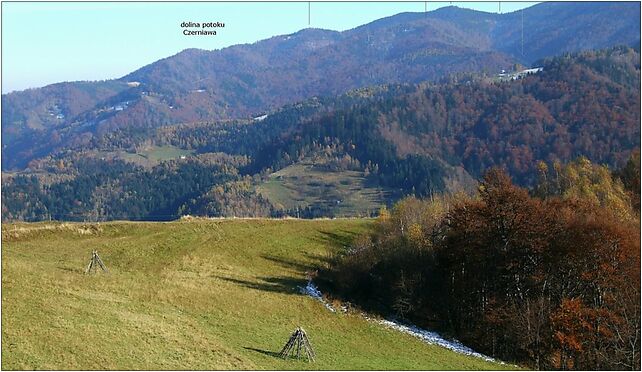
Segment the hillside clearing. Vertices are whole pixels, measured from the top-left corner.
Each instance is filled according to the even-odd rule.
[[[300,293],[298,286],[306,286],[305,272],[323,264],[332,252],[345,244],[356,234],[369,228],[369,220],[197,220],[185,222],[156,223],[54,224],[53,223],[2,225],[2,369],[409,369],[498,369],[510,367],[455,353],[437,346],[428,345],[410,336],[368,321],[358,314],[331,312],[316,300]],[[305,328],[317,354],[317,363],[281,360],[275,356],[297,325]],[[111,273],[87,276],[83,274],[93,249],[97,249]]]
[[[378,211],[382,206],[386,204],[386,200],[392,197],[391,191],[376,187],[367,184],[363,172],[346,170],[342,171],[332,171],[321,169],[308,159],[306,161],[286,167],[270,175],[270,179],[257,187],[257,191],[277,206],[281,206],[287,209],[304,208],[310,206],[320,206],[337,216],[345,217],[368,216]]]
[[[192,155],[195,151],[181,149],[174,146],[152,146],[144,150],[135,153],[123,152],[125,151],[118,152],[118,156],[123,160],[133,162],[139,165],[146,166],[153,166],[158,164],[159,162],[167,160],[176,159]]]

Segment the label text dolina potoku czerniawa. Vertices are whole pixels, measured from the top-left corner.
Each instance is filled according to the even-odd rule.
[[[182,22],[180,26],[181,26],[183,35],[190,36],[201,36],[199,35],[208,36],[217,36],[217,30],[205,30],[208,29],[221,28],[225,27],[225,22],[205,22],[201,23],[197,22]],[[199,30],[192,30],[196,28]]]

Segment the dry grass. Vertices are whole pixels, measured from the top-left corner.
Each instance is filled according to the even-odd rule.
[[[26,224],[16,224],[2,229],[2,238],[3,242],[8,242],[27,238],[35,234],[38,235],[44,232],[52,233],[64,233],[69,232],[80,235],[94,235],[102,232],[102,227],[98,224],[57,223]]]

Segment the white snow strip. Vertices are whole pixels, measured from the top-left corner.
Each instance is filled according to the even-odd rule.
[[[480,358],[487,361],[503,364],[505,363],[494,359],[488,356],[478,353],[456,340],[447,340],[437,333],[431,331],[425,330],[410,324],[406,325],[392,320],[376,320],[376,322],[385,326],[416,337],[427,343],[437,345],[458,353]]]
[[[406,324],[393,320],[374,319],[369,317],[362,313],[362,316],[367,320],[372,321],[390,328],[416,337],[429,344],[437,345],[458,353],[475,357],[480,358],[487,361],[502,364],[506,364],[488,356],[478,353],[456,340],[447,340],[437,333],[419,328],[411,324]],[[301,293],[312,297],[319,301],[330,311],[336,312],[336,309],[324,299],[322,294],[316,285],[310,280],[305,287],[299,287]],[[347,312],[346,306],[341,306],[341,312]]]
[[[319,290],[313,283],[310,279],[305,287],[299,287],[301,293],[312,297],[316,299],[322,303],[327,309],[333,312],[336,312],[336,309],[335,309],[326,301],[324,299],[321,292]]]

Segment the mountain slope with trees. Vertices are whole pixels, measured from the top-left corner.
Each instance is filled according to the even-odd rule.
[[[2,134],[11,140],[3,143],[3,170],[25,168],[29,161],[54,151],[63,144],[88,142],[92,137],[127,127],[144,128],[180,123],[252,117],[313,96],[341,94],[351,89],[385,83],[416,83],[462,72],[496,73],[517,63],[531,64],[537,59],[562,52],[607,47],[619,44],[639,45],[639,3],[543,3],[516,13],[496,14],[449,7],[426,13],[403,13],[343,32],[309,29],[247,45],[240,45],[214,51],[189,49],[144,67],[118,80],[96,83],[67,83],[60,85],[65,91],[50,87],[3,95]],[[87,86],[101,94],[88,95],[83,92]],[[520,48],[522,31],[524,35],[524,49]]]
[[[12,219],[89,218],[173,219],[185,213],[212,215],[233,213],[221,205],[240,198],[238,215],[282,215],[289,212],[276,210],[252,191],[276,171],[312,159],[323,159],[323,165],[334,172],[351,171],[360,173],[370,185],[384,189],[390,203],[401,195],[425,196],[445,191],[464,189],[491,167],[504,167],[519,185],[532,185],[538,180],[541,161],[552,167],[582,156],[615,169],[622,168],[640,144],[640,52],[624,46],[606,50],[567,55],[543,61],[543,71],[514,81],[497,81],[477,75],[460,75],[438,83],[429,82],[416,85],[387,85],[352,91],[343,96],[313,99],[285,107],[261,120],[195,123],[154,128],[119,129],[65,148],[54,154],[30,162],[30,171],[7,174],[3,178],[3,217]],[[151,166],[136,165],[112,154],[144,149],[150,146],[176,147],[193,154]],[[309,216],[329,215],[329,212],[309,211]],[[25,193],[24,184],[37,191]]]

